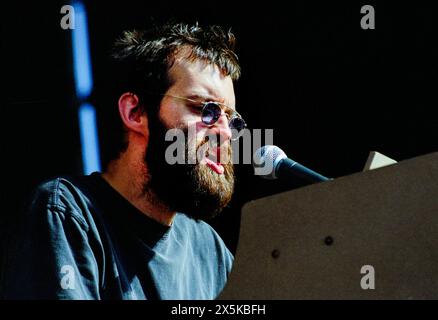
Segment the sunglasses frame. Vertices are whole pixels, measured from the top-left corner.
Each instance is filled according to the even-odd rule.
[[[223,112],[225,108],[226,109],[230,111],[230,116],[225,109],[225,114],[227,117],[230,128],[231,128],[231,121],[236,118],[238,118],[242,121],[244,125],[242,129],[238,130],[238,131],[239,135],[235,138],[231,140],[236,140],[241,136],[241,132],[247,127],[247,125],[245,121],[239,113],[235,110],[222,103],[220,103],[216,101],[210,101],[200,102],[193,99],[188,98],[184,97],[171,95],[167,94],[163,94],[163,96],[166,96],[194,103],[201,103],[202,105],[202,109],[201,113],[205,111],[206,106],[211,103],[217,105]],[[209,126],[213,126],[217,121],[219,118],[212,123],[207,123],[202,120],[203,123]],[[237,130],[235,127],[234,130]]]

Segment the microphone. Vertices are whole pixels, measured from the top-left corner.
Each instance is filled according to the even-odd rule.
[[[260,176],[263,178],[271,180],[279,178],[282,179],[290,179],[298,177],[311,183],[321,182],[330,180],[332,180],[306,167],[287,157],[283,150],[276,146],[268,145],[260,148],[254,153],[253,163],[255,174]]]

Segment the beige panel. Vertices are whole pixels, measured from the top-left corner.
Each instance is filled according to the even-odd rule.
[[[220,299],[438,299],[438,152],[386,167],[336,179],[332,181],[309,186],[247,203],[243,209],[239,244],[233,269]],[[360,272],[362,265],[372,265],[375,270],[375,290],[362,290],[360,283],[363,276]],[[334,242],[329,246],[324,242],[329,235]]]

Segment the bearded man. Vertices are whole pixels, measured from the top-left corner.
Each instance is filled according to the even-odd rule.
[[[22,299],[215,299],[223,289],[232,266],[233,257],[218,234],[203,220],[215,216],[228,204],[233,193],[234,181],[233,165],[231,161],[231,141],[237,138],[246,125],[241,116],[236,112],[233,82],[239,78],[240,69],[234,49],[235,36],[216,26],[202,28],[198,25],[175,24],[144,31],[127,31],[116,41],[111,56],[112,68],[108,70],[108,81],[113,88],[105,93],[110,97],[107,110],[118,118],[121,130],[111,127],[105,128],[113,140],[109,144],[114,152],[102,171],[79,177],[60,177],[42,184],[37,188],[8,255],[3,285],[5,298]],[[185,160],[196,158],[194,162],[175,163],[169,160],[166,151],[172,143],[181,143]],[[165,134],[170,130],[180,130],[184,139],[169,142]]]

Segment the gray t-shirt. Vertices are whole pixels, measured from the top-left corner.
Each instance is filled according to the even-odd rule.
[[[223,289],[232,266],[233,257],[218,234],[205,222],[194,220],[182,214],[177,214],[171,227],[162,225],[143,214],[117,192],[97,172],[91,175],[75,178],[57,178],[38,187],[11,243],[6,258],[6,267],[2,282],[3,298],[10,299],[215,299]]]

